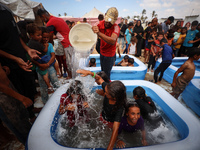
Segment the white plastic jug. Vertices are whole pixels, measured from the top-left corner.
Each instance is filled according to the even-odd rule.
[[[70,31],[69,35],[69,39],[72,46],[74,47],[75,51],[82,53],[89,53],[92,48],[95,44],[97,40],[97,34],[94,33],[92,29],[92,26],[90,24],[86,23],[79,23],[81,24],[76,24]]]

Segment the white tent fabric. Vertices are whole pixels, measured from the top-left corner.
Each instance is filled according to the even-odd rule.
[[[28,0],[0,0],[0,4],[1,3],[7,6],[13,13],[15,15],[22,18],[26,19],[35,20],[35,17],[33,9],[41,5],[40,4],[40,3]]]
[[[87,13],[83,16],[80,18],[98,18],[99,14],[104,14],[102,12],[98,10],[94,7],[89,13]]]

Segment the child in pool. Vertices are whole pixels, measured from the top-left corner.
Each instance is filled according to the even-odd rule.
[[[122,131],[123,130],[130,133],[137,132],[135,131],[141,130],[142,132],[142,143],[144,146],[148,145],[146,139],[146,135],[144,127],[144,121],[141,115],[140,114],[140,108],[136,102],[131,102],[126,105],[126,112],[124,116],[122,117],[120,125],[118,132],[119,135]],[[125,148],[125,144],[126,145],[123,141],[118,138],[116,147],[119,148]]]
[[[50,63],[52,62],[54,63],[54,67],[56,71],[57,75],[58,78],[62,77],[61,76],[59,72],[59,67],[57,61],[55,59],[55,52],[52,44],[50,43],[49,42],[50,33],[46,27],[42,27],[42,44],[45,45],[43,46],[48,45],[48,49],[46,50],[45,48],[44,52],[47,53],[45,54],[51,57],[50,62]]]
[[[144,89],[140,86],[139,86],[137,87],[133,90],[133,96],[137,104],[139,105],[142,117],[150,122],[151,124],[155,125],[158,123],[156,122],[162,121],[162,117],[158,115],[157,115],[154,113],[157,112],[157,109],[154,103],[151,98],[151,97],[146,96],[146,93]],[[156,115],[152,115],[150,114],[154,114]]]
[[[95,58],[91,58],[89,62],[89,67],[96,67],[96,59]]]
[[[67,116],[69,124],[69,127],[73,127],[75,124],[75,119],[78,119],[76,118],[75,117],[75,111],[77,108],[77,112],[79,116],[79,120],[84,120],[84,118],[85,116],[87,121],[87,112],[85,108],[89,107],[88,106],[88,103],[86,101],[87,99],[82,90],[83,88],[83,87],[82,83],[78,80],[73,80],[71,84],[66,93],[62,94],[61,98],[60,99],[59,114],[61,115],[67,112]]]
[[[133,58],[129,58],[128,61],[128,65],[126,66],[133,67],[134,67],[134,59]]]
[[[45,43],[44,45],[41,43],[40,43],[42,39],[42,32],[41,28],[36,25],[37,24],[32,23],[27,25],[27,32],[29,33],[30,39],[28,43],[28,45],[30,48],[38,50],[41,54],[39,54],[39,55],[41,59],[33,60],[31,61],[37,65],[36,70],[43,78],[48,88],[48,93],[50,93],[54,92],[49,80],[48,75],[47,69],[43,70],[40,69],[38,64],[47,64],[49,66],[53,65],[55,63],[49,64],[49,62],[51,58],[50,56],[46,55],[46,53],[48,49],[48,43]]]
[[[128,61],[129,57],[128,55],[125,55],[123,59],[116,65],[119,66],[127,66],[128,65]]]
[[[170,94],[173,96],[177,99],[182,92],[183,92],[185,88],[194,76],[195,72],[195,65],[193,61],[196,60],[198,60],[200,57],[200,48],[192,48],[189,53],[188,55],[189,57],[187,61],[176,71],[174,75],[172,84],[171,85],[173,89],[172,88],[173,92]],[[183,72],[178,78],[177,77],[180,72]]]
[[[94,77],[97,84],[102,85],[102,87],[105,93],[105,96],[103,102],[103,106],[101,115],[100,119],[107,125],[112,128],[112,135],[108,146],[107,149],[113,149],[115,143],[118,135],[118,129],[120,125],[121,120],[126,102],[126,88],[122,82],[120,81],[115,81],[108,83],[107,83],[98,75],[90,71],[86,70],[77,70],[77,73],[83,74],[80,76],[86,76],[90,75]]]

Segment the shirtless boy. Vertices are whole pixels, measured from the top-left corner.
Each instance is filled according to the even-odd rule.
[[[190,54],[188,54],[189,57],[187,61],[176,71],[174,75],[173,82],[171,85],[173,89],[173,92],[170,94],[173,96],[177,99],[182,92],[183,92],[185,88],[194,76],[195,72],[195,65],[193,61],[196,60],[198,60],[200,57],[200,48],[193,48],[190,52]],[[177,77],[180,72],[183,72],[178,78]]]

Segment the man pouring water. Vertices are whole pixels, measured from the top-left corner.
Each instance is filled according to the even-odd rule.
[[[105,72],[110,79],[110,74],[112,67],[114,64],[116,57],[116,42],[118,38],[120,33],[120,29],[118,25],[115,23],[118,17],[118,10],[114,7],[112,7],[108,9],[106,13],[105,18],[104,20],[97,23],[97,25],[93,26],[92,29],[94,33],[98,33],[96,34],[101,38],[100,53],[100,58],[101,70]]]

